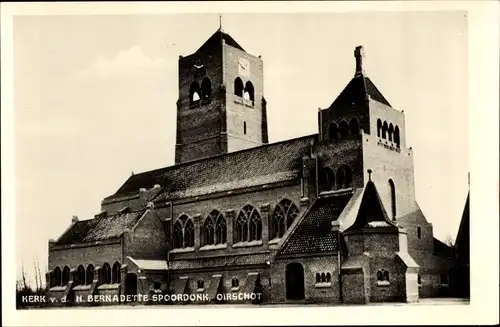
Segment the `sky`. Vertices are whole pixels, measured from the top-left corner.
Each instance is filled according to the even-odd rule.
[[[72,215],[87,220],[99,212],[101,199],[115,192],[131,174],[173,165],[175,144],[178,56],[191,54],[219,28],[219,16],[215,14],[159,15],[20,16],[14,18],[14,134],[16,195],[16,257],[18,270],[23,262],[28,276],[33,277],[33,259],[38,258],[43,273],[47,265],[48,240],[57,238],[70,226]],[[462,11],[414,11],[410,12],[369,12],[301,14],[224,14],[222,20],[223,30],[228,33],[249,53],[262,56],[264,63],[264,95],[267,101],[269,140],[273,142],[317,133],[317,108],[327,108],[355,74],[354,47],[363,44],[365,51],[364,67],[367,74],[393,107],[405,112],[407,143],[414,151],[416,198],[424,214],[433,225],[435,236],[442,240],[456,237],[468,189],[469,156],[468,141],[468,16]]]

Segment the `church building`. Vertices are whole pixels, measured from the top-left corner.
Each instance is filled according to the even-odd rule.
[[[101,211],[86,221],[74,216],[67,230],[56,240],[49,240],[49,271],[46,275],[47,291],[50,295],[69,302],[92,295],[180,294],[197,295],[195,303],[327,303],[416,302],[419,298],[445,295],[449,284],[449,270],[455,263],[453,249],[433,237],[433,225],[426,220],[415,199],[413,153],[406,143],[404,112],[392,107],[363,69],[364,51],[360,45],[354,51],[354,76],[329,107],[317,111],[318,133],[269,144],[262,57],[249,54],[229,35],[219,29],[195,53],[179,57],[179,90],[177,104],[177,128],[175,150],[175,165],[131,175],[116,192],[101,201]]]

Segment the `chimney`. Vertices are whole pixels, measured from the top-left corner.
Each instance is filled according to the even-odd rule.
[[[72,223],[75,223],[79,221],[78,216],[74,215],[72,217]]]
[[[357,76],[364,75],[365,74],[363,66],[363,60],[365,56],[364,50],[363,46],[358,46],[355,48],[354,55],[354,56],[356,60],[356,69],[355,76]]]

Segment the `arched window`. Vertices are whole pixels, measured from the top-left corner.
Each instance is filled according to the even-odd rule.
[[[383,275],[382,271],[377,271],[377,281],[383,281]]]
[[[400,133],[399,128],[396,124],[394,131],[394,142],[395,142],[397,147],[399,148],[400,146]]]
[[[61,285],[63,286],[68,284],[69,281],[70,269],[68,266],[66,266],[63,268],[62,275],[62,281]]]
[[[380,137],[381,137],[382,123],[380,119],[377,119],[377,136]]]
[[[392,179],[389,179],[389,183],[391,198],[391,204],[392,216],[393,220],[395,220],[396,214],[396,192],[395,185]]]
[[[231,282],[231,286],[232,288],[236,288],[239,287],[239,282],[238,278],[234,277],[233,277]]]
[[[235,79],[234,86],[234,94],[237,96],[242,97],[243,95],[243,84],[242,80],[238,77]]]
[[[382,138],[385,139],[386,139],[387,136],[386,136],[388,128],[387,122],[385,120],[382,127]]]
[[[154,290],[160,290],[161,288],[161,282],[157,280],[156,280],[153,285]]]
[[[332,274],[328,273],[326,275],[326,282],[331,282],[331,275]]]
[[[321,273],[321,281],[322,283],[326,282],[326,277],[325,273]]]
[[[194,237],[195,239],[194,232],[194,225],[191,219],[187,219],[184,229],[184,246],[187,247],[194,247]]]
[[[173,248],[182,248],[183,246],[183,230],[182,225],[179,218],[174,225],[173,236]]]
[[[79,265],[77,268],[75,276],[75,285],[85,285],[85,267],[84,269],[83,265]]]
[[[417,228],[417,235],[418,239],[421,239],[421,228],[419,225]]]
[[[338,127],[336,123],[331,123],[329,127],[329,139],[332,140],[337,140],[339,139],[339,135]]]
[[[291,225],[298,215],[299,211],[296,205],[291,201],[287,199],[284,199],[277,205],[271,218],[270,229],[270,239],[281,238]]]
[[[245,136],[247,132],[247,128],[246,121],[244,121],[243,125],[243,129]]]
[[[316,283],[320,283],[321,281],[321,277],[320,273],[316,273]]]
[[[260,240],[262,236],[262,224],[260,216],[257,210],[251,206],[247,204],[240,212],[236,220],[236,224],[235,243],[256,240]]]
[[[335,184],[335,180],[333,171],[328,167],[325,167],[321,170],[319,182],[320,191],[329,191],[334,189]]]
[[[200,278],[197,282],[197,288],[200,289],[204,289],[204,281],[201,279]]]
[[[343,138],[348,136],[349,134],[349,127],[346,121],[342,121],[339,126],[340,133],[340,137]]]
[[[226,221],[223,215],[219,214],[216,221],[215,230],[215,244],[223,244],[227,243],[227,230]]]
[[[389,272],[388,271],[384,271],[383,276],[384,274],[384,279],[385,281],[389,281]]]
[[[214,234],[215,227],[214,218],[212,218],[212,212],[205,220],[204,224],[203,225],[203,237],[202,246],[215,244],[215,238],[214,240],[215,232]],[[216,212],[213,212],[214,215],[218,215],[218,212],[214,211]]]
[[[62,283],[61,276],[61,271],[59,267],[56,267],[53,272],[53,279],[52,286],[61,286],[61,281]]]
[[[101,271],[101,284],[110,284],[111,282],[111,268],[109,264],[107,263],[106,263],[102,266]]]
[[[190,103],[193,104],[199,100],[200,100],[200,94],[201,92],[199,84],[195,81],[193,81],[190,87]]]
[[[88,285],[92,284],[92,283],[94,279],[94,266],[91,264],[89,264],[86,271],[86,284]]]
[[[116,262],[115,263],[112,268],[112,282],[113,284],[117,284],[121,282],[121,274],[120,270],[121,266],[120,263]]]
[[[201,87],[201,91],[202,97],[203,99],[207,99],[211,97],[212,92],[211,83],[210,79],[207,77],[205,77],[202,82]]]
[[[336,183],[337,189],[345,189],[351,187],[352,181],[352,172],[350,168],[346,165],[343,165],[338,168],[336,175]]]
[[[389,124],[388,133],[388,137],[389,141],[391,141],[392,143],[393,139],[394,128],[392,124],[392,123]]]
[[[358,135],[359,133],[359,124],[357,119],[355,118],[354,118],[350,120],[349,127],[351,135]]]
[[[254,88],[253,84],[249,81],[248,81],[245,86],[244,94],[244,98],[253,102],[255,100],[254,95]]]

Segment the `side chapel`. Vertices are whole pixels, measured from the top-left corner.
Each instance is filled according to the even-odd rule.
[[[433,237],[433,225],[426,220],[415,199],[413,153],[406,143],[404,112],[392,107],[363,70],[364,47],[356,47],[354,76],[329,107],[318,110],[318,133],[269,144],[262,58],[248,53],[229,35],[219,29],[193,54],[179,57],[179,97],[177,103],[177,129],[175,149],[175,165],[131,175],[116,192],[102,200],[100,213],[87,220],[72,219],[71,224],[58,239],[49,241],[49,271],[46,276],[48,292],[53,296],[70,299],[91,294],[207,294],[211,302],[217,302],[217,293],[257,292],[262,294],[258,303],[361,303],[389,301],[414,302],[420,298],[447,295],[450,268],[454,265],[454,250]]]

